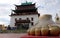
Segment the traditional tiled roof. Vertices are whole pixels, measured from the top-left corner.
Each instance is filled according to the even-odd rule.
[[[15,12],[10,15],[10,16],[20,16],[20,15],[35,15],[36,13],[39,16],[39,13],[37,12],[37,8],[35,7],[35,3],[33,4],[32,3],[27,4],[28,2],[27,2],[26,5],[25,4],[22,4],[22,5],[15,5],[16,6],[16,9],[15,10],[11,10]],[[25,6],[25,7],[24,6]]]
[[[30,6],[35,5],[35,3],[33,4],[30,2],[26,3],[22,3],[21,5],[14,5],[18,7],[23,6]]]
[[[17,10],[12,10],[16,13],[17,13],[20,12],[18,13],[27,12],[33,12],[37,11],[37,8],[31,8],[33,9],[29,9]]]

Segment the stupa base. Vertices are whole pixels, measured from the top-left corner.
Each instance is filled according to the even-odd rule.
[[[32,36],[25,34],[24,34],[19,38],[60,38],[60,36]]]

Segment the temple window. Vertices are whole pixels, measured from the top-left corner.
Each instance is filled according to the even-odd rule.
[[[33,22],[31,22],[31,25],[33,25]]]
[[[31,19],[33,22],[33,17]]]
[[[29,18],[26,19],[29,20]]]
[[[21,20],[21,18],[18,19]]]

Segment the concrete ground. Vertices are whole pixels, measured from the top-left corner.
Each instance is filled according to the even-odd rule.
[[[0,38],[21,38],[19,37],[23,34],[19,33],[0,33]]]

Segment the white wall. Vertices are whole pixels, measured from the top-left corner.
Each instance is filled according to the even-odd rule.
[[[19,19],[20,17],[22,20],[28,18],[31,20],[31,17],[33,17],[33,21],[30,22],[34,22],[34,26],[38,21],[38,15],[37,14],[35,15],[25,15],[15,16],[11,16],[10,25],[12,27],[14,27],[15,23],[15,18]],[[31,25],[31,24],[30,23],[30,25]]]

